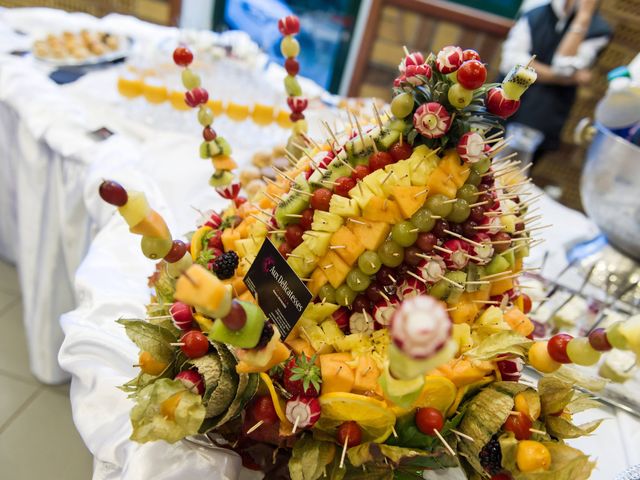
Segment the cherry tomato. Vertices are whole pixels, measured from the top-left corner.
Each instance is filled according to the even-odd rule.
[[[567,343],[574,338],[571,335],[562,333],[563,334],[557,334],[551,337],[548,342],[547,347],[549,355],[557,362],[565,364],[572,363],[567,354]]]
[[[406,142],[402,143],[398,142],[389,147],[388,153],[392,156],[394,161],[397,161],[409,158],[412,154],[413,150],[412,146]]]
[[[354,178],[357,182],[357,180],[361,180],[365,177],[370,173],[370,168],[366,165],[358,165],[354,167],[354,171],[352,173],[352,178]]]
[[[474,60],[478,60],[478,62],[481,58],[477,51],[476,51],[472,49],[467,49],[463,51],[463,61]]]
[[[310,203],[311,207],[315,209],[325,211],[329,211],[331,197],[332,193],[329,189],[325,188],[318,188],[313,194],[311,198]]]
[[[523,305],[523,314],[527,314],[531,311],[532,307],[532,300],[527,294],[523,293],[519,296],[521,296]]]
[[[270,396],[265,395],[256,398],[252,405],[252,413],[256,421],[262,421],[266,424],[274,424],[279,420],[275,410],[273,402]]]
[[[292,249],[292,248],[287,242],[283,242],[283,243],[279,245],[278,250],[281,255],[286,259],[289,254],[291,253]]]
[[[443,428],[444,420],[440,411],[434,408],[428,407],[424,408],[418,408],[415,417],[416,426],[419,430],[426,435],[435,436],[435,430],[439,431]]]
[[[312,208],[307,208],[301,213],[302,217],[299,222],[300,228],[301,226],[304,231],[311,229],[311,225],[313,221],[314,211]]]
[[[340,177],[335,180],[336,185],[334,186],[334,190],[335,194],[345,197],[349,197],[349,192],[352,188],[356,186],[356,181],[352,177],[348,177]]]
[[[190,65],[193,60],[193,54],[188,47],[180,46],[174,50],[173,55],[173,59],[176,64],[183,67]]]
[[[470,90],[474,90],[481,87],[485,82],[487,75],[486,67],[479,60],[469,60],[462,64],[457,71],[457,82],[463,87]]]
[[[359,445],[362,440],[362,433],[361,429],[358,424],[354,421],[347,421],[340,425],[337,431],[336,436],[338,443],[342,445],[346,442],[348,448]]]
[[[209,346],[209,342],[206,336],[200,331],[196,330],[192,330],[182,335],[181,342],[185,345],[181,345],[181,349],[186,356],[190,358],[198,358],[203,356],[208,352]]]
[[[296,224],[291,224],[286,227],[284,236],[287,242],[291,248],[295,248],[302,243],[302,234],[304,233],[303,229],[300,225]]]
[[[509,431],[514,433],[517,440],[526,440],[530,438],[532,434],[530,430],[532,426],[532,422],[528,415],[524,413],[520,412],[518,415],[510,414],[503,426],[504,430]]]
[[[380,151],[371,155],[369,159],[369,165],[370,171],[374,171],[385,167],[390,164],[394,163],[394,160],[390,153]]]

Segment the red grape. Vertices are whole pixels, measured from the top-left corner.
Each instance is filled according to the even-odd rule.
[[[371,302],[368,297],[364,294],[358,294],[354,300],[351,306],[352,312],[362,312],[366,310],[368,312],[372,309]]]
[[[394,162],[397,161],[409,158],[412,154],[413,150],[412,146],[406,142],[403,142],[401,145],[398,141],[389,148],[388,152],[393,158]]]
[[[548,342],[547,347],[548,352],[552,359],[557,362],[565,364],[572,363],[567,354],[567,343],[574,338],[571,335],[562,333],[563,334],[557,334],[551,337]]]
[[[325,211],[329,211],[331,197],[332,193],[329,189],[325,188],[318,188],[313,194],[311,198],[310,203],[311,207],[315,209]]]
[[[245,311],[241,304],[234,300],[231,304],[230,312],[224,317],[221,320],[226,327],[230,330],[237,331],[243,328],[246,324],[247,316]]]
[[[205,141],[209,142],[214,140],[218,137],[217,136],[216,132],[209,126],[207,126],[203,128],[203,137]]]
[[[298,61],[293,57],[288,57],[285,61],[284,65],[285,69],[289,75],[294,76],[298,74],[300,66]]]
[[[372,302],[376,302],[382,299],[383,299],[381,292],[380,286],[376,283],[372,282],[368,287],[365,292],[367,296]]]
[[[278,423],[278,417],[274,407],[273,401],[269,395],[256,397],[252,404],[251,409],[252,414],[256,421],[263,421],[266,425]]]
[[[349,191],[356,186],[356,181],[352,177],[348,177],[344,176],[345,177],[340,177],[335,180],[336,185],[334,185],[334,192],[338,195],[345,197],[349,197]]]
[[[436,222],[431,232],[429,233],[433,233],[438,239],[442,239],[447,237],[449,235],[444,230],[451,230],[449,222],[443,219],[436,220]]]
[[[354,167],[354,171],[352,173],[352,178],[354,178],[357,182],[357,180],[361,180],[365,177],[370,173],[370,168],[366,165],[358,165]]]
[[[396,277],[396,273],[394,269],[384,265],[377,271],[376,278],[379,284],[383,286],[387,285],[391,285],[395,283],[391,277],[397,280],[400,280]]]
[[[385,167],[390,164],[394,163],[394,160],[390,153],[385,152],[381,151],[371,155],[369,159],[369,167],[370,171],[374,171]]]
[[[303,229],[300,225],[296,224],[291,224],[286,227],[284,236],[287,242],[291,248],[295,248],[302,243],[302,234],[304,233]]]
[[[510,414],[503,426],[504,430],[509,431],[514,433],[517,440],[526,440],[530,438],[532,434],[530,430],[532,427],[532,422],[528,415],[524,413],[520,412],[518,415]]]
[[[314,211],[312,208],[307,208],[302,212],[302,216],[300,219],[299,224],[302,229],[306,231],[307,230],[311,229],[311,225],[313,221]]]
[[[174,240],[171,248],[169,252],[163,259],[169,263],[174,263],[182,259],[186,252],[187,252],[187,248],[184,242],[180,240]]]
[[[413,245],[406,248],[404,254],[404,260],[407,264],[415,267],[420,264],[424,260],[421,256],[424,252],[418,246]]]
[[[429,253],[433,251],[433,247],[437,244],[438,238],[431,232],[420,232],[415,244],[421,251],[425,253]]]
[[[593,348],[598,351],[607,351],[612,349],[612,347],[608,340],[605,328],[597,328],[590,332],[588,336],[589,342],[592,347]]]
[[[477,233],[476,227],[479,225],[475,221],[469,220],[468,220],[461,224],[462,231],[462,235],[468,238],[471,237],[475,236]]]
[[[474,90],[481,87],[485,82],[487,75],[486,67],[479,60],[469,60],[462,64],[457,71],[457,82],[463,87],[469,90]]]
[[[442,413],[437,409],[430,407],[416,409],[415,422],[419,431],[427,435],[435,436],[435,430],[439,431],[442,430],[444,423],[444,419]]]
[[[128,196],[126,190],[118,183],[114,181],[108,180],[104,180],[101,184],[99,188],[99,194],[102,199],[106,202],[112,205],[117,206],[122,206],[126,204],[128,200]]]
[[[470,212],[469,219],[478,224],[480,224],[484,219],[485,215],[485,211],[483,207],[481,206],[475,206],[477,207],[472,207]]]
[[[291,253],[292,249],[292,248],[288,243],[284,242],[283,243],[279,245],[278,250],[281,255],[286,259],[289,254]]]
[[[494,249],[496,253],[501,253],[505,251],[510,248],[511,242],[511,237],[508,233],[504,232],[498,232],[493,236],[492,241],[497,242],[494,245]]]
[[[354,421],[347,421],[340,425],[338,429],[336,434],[337,440],[340,445],[344,445],[346,441],[348,448],[359,445],[362,440],[362,432],[358,424]]]
[[[187,357],[192,358],[198,358],[203,356],[208,352],[209,346],[209,342],[206,336],[200,331],[196,330],[192,330],[182,335],[181,341],[183,344],[180,348]]]
[[[190,49],[184,46],[178,46],[173,53],[173,59],[175,63],[179,66],[186,67],[192,63],[193,59],[193,54]]]

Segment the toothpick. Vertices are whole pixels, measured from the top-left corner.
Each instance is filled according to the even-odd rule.
[[[446,441],[443,436],[442,436],[438,430],[434,429],[433,431],[438,438],[443,444],[447,450],[452,456],[456,456],[456,453]]]
[[[478,247],[482,247],[485,246],[480,243],[476,242],[461,235],[452,231],[445,229],[442,230],[450,235],[463,240],[473,245]]]
[[[169,344],[171,345],[169,346],[176,346],[181,347],[185,345],[185,342],[173,342]]]
[[[398,438],[398,435],[393,425],[392,428],[392,433],[395,438]]]
[[[443,204],[447,204],[454,203],[459,199],[456,198],[452,198],[454,199],[450,199],[442,202]]]
[[[296,416],[294,424],[292,430],[292,434],[295,434],[300,418],[299,416]]]
[[[301,218],[304,216],[300,214],[286,214],[285,216],[292,218]]]
[[[469,205],[469,207],[473,208],[474,207],[484,205],[489,203],[489,201],[483,201],[481,202],[477,202]]]
[[[491,305],[499,305],[502,303],[498,301],[480,300],[473,300],[472,303],[484,304]]]
[[[406,45],[403,45],[403,50],[406,56],[409,56],[410,54],[410,53],[407,48]]]
[[[432,258],[432,256],[427,255],[423,253],[417,253],[416,256],[417,256],[424,259],[431,260]]]
[[[390,274],[388,274],[386,275],[390,278],[388,279],[391,279],[393,283],[398,283],[396,279]]]
[[[296,188],[291,187],[292,192],[293,191],[309,197],[311,197],[314,195],[312,194]]]
[[[479,226],[472,227],[475,229],[478,230],[488,230],[495,229],[500,230],[506,228],[504,225],[481,225]]]
[[[460,289],[464,289],[464,285],[454,281],[443,275],[438,276],[440,277],[436,277],[440,280],[443,280],[451,284]]]
[[[246,433],[247,435],[258,429],[259,427],[263,425],[264,421],[262,420],[259,421],[249,429],[248,429]]]
[[[327,264],[325,265],[321,267],[326,270],[330,268],[333,268],[334,265],[331,263],[329,264]]]
[[[383,180],[382,179],[381,185],[385,185],[383,184],[389,179],[392,174],[393,176],[394,171],[392,170],[390,170]]]
[[[475,439],[472,437],[459,431],[454,429],[450,429],[450,431],[454,433],[456,435],[467,440],[471,441],[475,443]]]
[[[421,282],[426,284],[427,283],[425,279],[418,275],[410,271],[407,271],[407,275],[408,274],[416,279]]]
[[[348,221],[350,221],[354,223],[363,225],[367,225],[366,222],[361,221],[353,219],[354,218],[348,218]]]
[[[390,298],[386,293],[381,290],[381,291],[378,292],[381,297],[386,300],[387,303],[390,302]]]
[[[342,249],[347,247],[344,245],[333,245],[328,248],[333,249]]]
[[[532,64],[534,60],[535,60],[537,55],[535,53],[530,59],[526,65],[525,68],[529,68]]]
[[[343,159],[339,156],[334,157],[341,163],[346,166],[353,172],[355,172],[355,168],[350,165],[347,161]]]
[[[433,249],[444,252],[449,254],[453,254],[453,251],[449,249],[435,245],[434,244]]]
[[[345,440],[342,451],[339,467],[340,469],[344,468],[344,462],[349,438],[348,434],[345,439]]]
[[[429,188],[427,188],[419,192],[414,195],[414,198],[417,198],[419,196],[424,195],[429,192]]]
[[[376,118],[376,120],[381,130],[383,129],[383,124],[377,107],[375,101],[372,104],[374,113]]]
[[[547,435],[547,432],[540,430],[532,428],[530,428],[529,431],[533,433],[536,433],[542,435]]]

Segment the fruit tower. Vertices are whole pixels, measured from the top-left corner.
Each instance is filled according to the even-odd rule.
[[[307,137],[303,113],[306,103],[296,82],[298,19],[289,17],[280,21],[288,75],[285,79],[298,154],[287,172],[281,171],[248,200],[232,182],[230,148],[211,128],[213,117],[205,106],[207,97],[194,72],[184,73],[187,104],[197,108],[203,131],[202,157],[211,158],[216,169],[212,182],[231,203],[224,212],[208,214],[186,241],[173,239],[162,218],[150,208],[143,193],[128,191],[114,182],[104,182],[99,192],[105,201],[117,206],[134,233],[142,235],[142,253],[159,262],[151,281],[155,291],[144,320],[120,320],[140,350],[140,375],[122,387],[136,403],[131,413],[133,441],[176,440],[202,432],[218,445],[239,452],[246,467],[264,471],[268,478],[418,478],[421,470],[461,466],[471,478],[513,479],[588,479],[594,463],[563,440],[590,433],[599,423],[575,426],[570,415],[595,405],[587,396],[575,393],[567,375],[553,374],[565,363],[593,364],[600,352],[613,347],[640,350],[633,325],[621,324],[582,339],[560,334],[548,340],[533,341],[529,297],[517,285],[535,228],[528,212],[533,200],[523,189],[526,182],[509,156],[495,163],[505,145],[501,120],[516,112],[520,97],[537,76],[529,66],[516,66],[501,84],[486,84],[486,69],[477,52],[452,46],[430,55],[406,52],[400,63],[390,114],[374,112],[371,125],[355,117],[350,128],[318,141]],[[268,238],[314,296],[286,339],[264,314],[242,280]],[[545,374],[537,387],[521,381],[520,372],[525,361]],[[187,68],[192,57],[183,46],[175,52],[176,63]]]

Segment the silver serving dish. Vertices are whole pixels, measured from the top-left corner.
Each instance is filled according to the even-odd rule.
[[[586,160],[582,175],[581,186],[581,195],[584,208],[588,214],[605,234],[612,245],[636,259],[640,260],[640,148],[612,133],[602,125],[596,123],[582,131],[582,137],[590,131],[592,138],[586,154]]]

